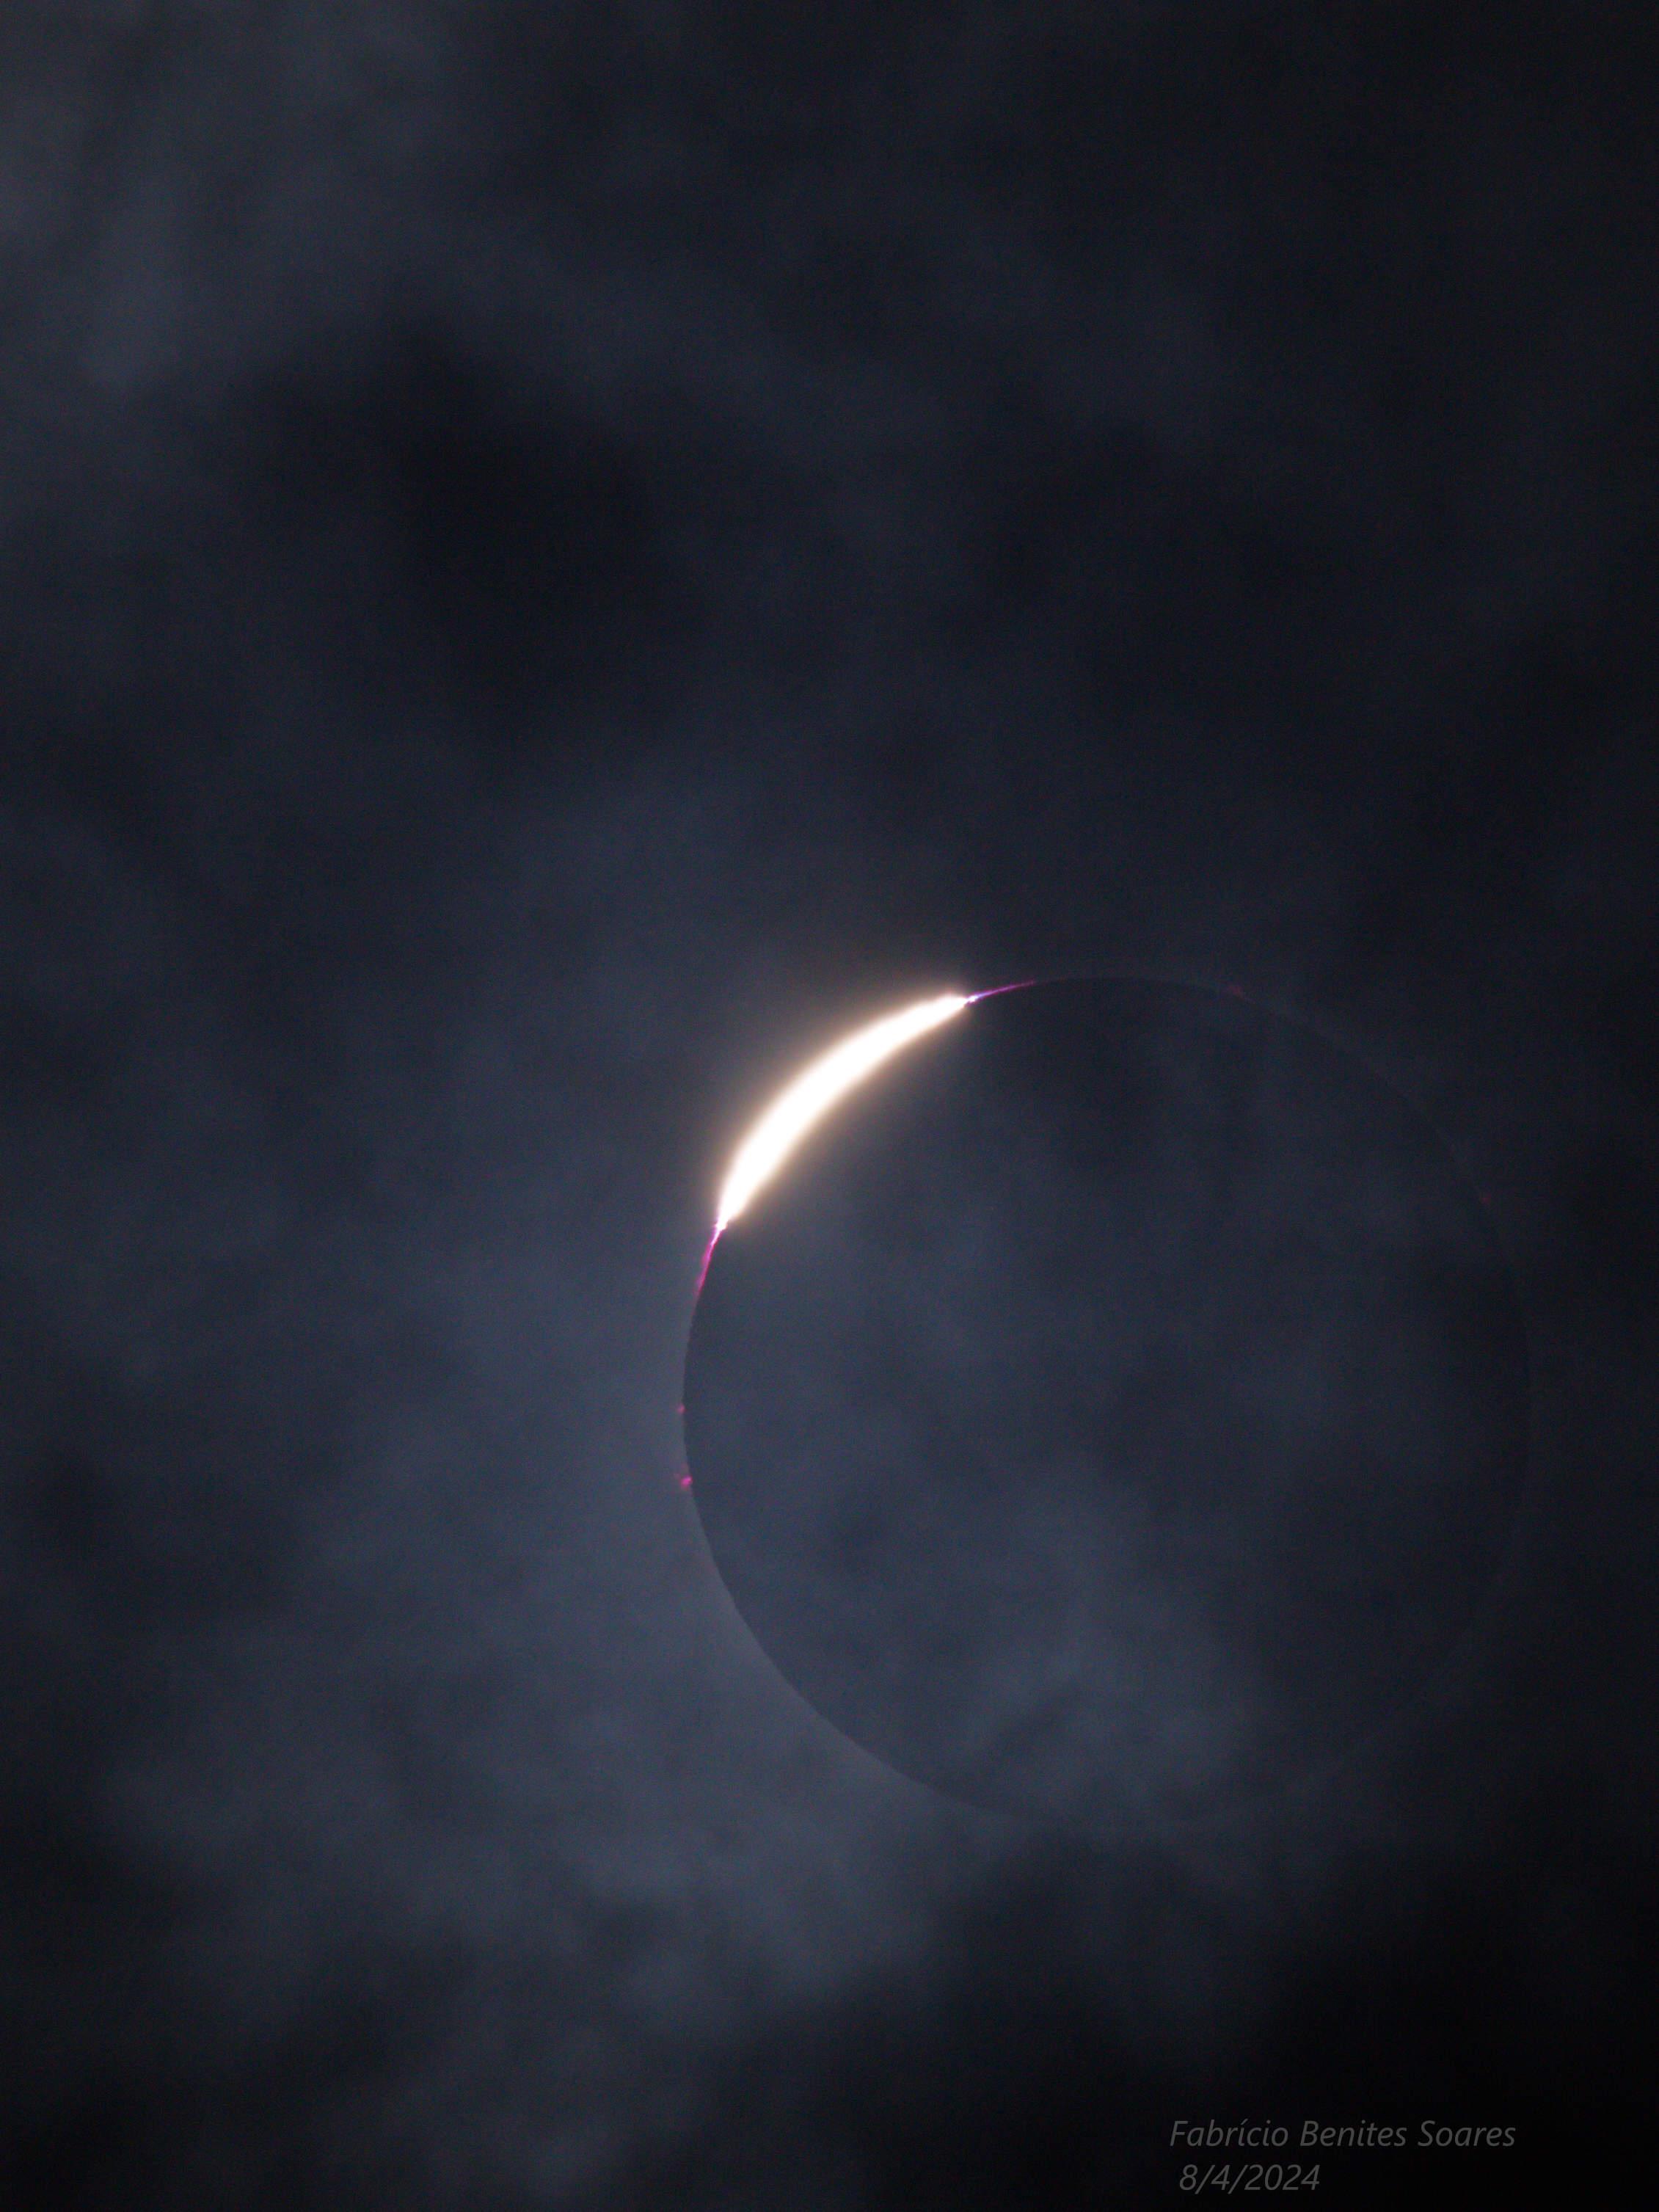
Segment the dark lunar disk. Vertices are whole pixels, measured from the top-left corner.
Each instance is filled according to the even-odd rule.
[[[687,1365],[686,1435],[696,1504],[725,1583],[764,1650],[820,1713],[896,1768],[980,1804],[1090,1822],[1205,1814],[1305,1774],[1374,1728],[1426,1678],[1468,1626],[1509,1535],[1524,1467],[1525,1355],[1511,1279],[1476,1196],[1422,1115],[1358,1061],[1304,1026],[1226,994],[1168,983],[1109,979],[1041,987],[988,1000],[908,1050],[841,1107],[720,1242],[694,1322]]]

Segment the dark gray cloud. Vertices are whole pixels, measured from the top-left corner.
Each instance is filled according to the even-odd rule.
[[[1653,862],[1654,45],[1626,9],[165,7],[11,8],[0,36],[0,946],[3,946],[4,1965],[11,2199],[64,2206],[1018,2203],[1171,2185],[1168,2122],[1206,2111],[1515,2119],[1565,2157],[1614,2142],[1639,2078],[1652,1802]],[[729,1610],[673,1479],[684,1334],[714,1175],[753,1102],[837,1020],[911,988],[1111,962],[1238,980],[1322,1023],[1425,1108],[1490,1200],[1527,1300],[1540,1493],[1483,1637],[1407,1729],[1333,1781],[1179,1842],[1086,1847],[936,1801],[842,1741],[770,1672]]]

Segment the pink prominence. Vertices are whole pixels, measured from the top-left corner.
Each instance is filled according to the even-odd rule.
[[[716,1226],[711,1235],[704,1252],[694,1289],[694,1304],[700,1296],[705,1283],[714,1249],[721,1232],[720,1227]]]

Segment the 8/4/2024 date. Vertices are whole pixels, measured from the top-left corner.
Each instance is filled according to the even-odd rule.
[[[1316,2190],[1320,2183],[1319,2166],[1255,2162],[1204,2166],[1190,2163],[1182,2166],[1179,2185],[1182,2191],[1194,2193],[1212,2189],[1224,2194]]]

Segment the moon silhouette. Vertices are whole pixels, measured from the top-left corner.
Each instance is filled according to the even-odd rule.
[[[692,1498],[724,1585],[763,1650],[823,1717],[897,1770],[975,1803],[1097,1826],[1203,1817],[1259,1797],[1341,1757],[1409,1704],[1470,1631],[1508,1542],[1526,1473],[1525,1348],[1514,1281],[1485,1208],[1435,1130],[1407,1099],[1309,1026],[1225,992],[1142,978],[1025,987],[894,1066],[866,1104],[799,1152],[778,1147],[765,1206],[726,1212],[719,1255],[693,1310],[683,1396]]]

